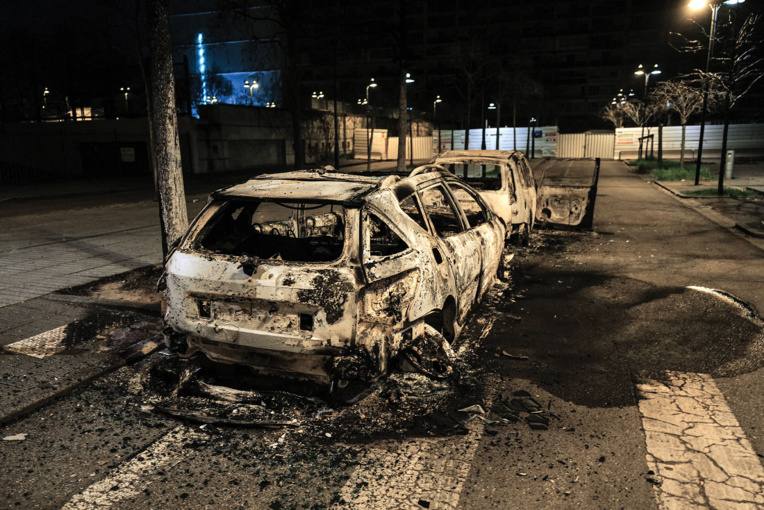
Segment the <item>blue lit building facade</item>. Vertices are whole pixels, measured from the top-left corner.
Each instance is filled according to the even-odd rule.
[[[183,96],[187,96],[191,114],[196,117],[198,106],[206,104],[234,104],[266,107],[283,105],[280,67],[281,53],[274,24],[268,21],[253,21],[253,18],[268,18],[268,6],[250,6],[245,14],[216,8],[218,4],[213,1],[173,2],[171,9],[171,25],[174,63],[183,63],[184,71],[176,73]]]

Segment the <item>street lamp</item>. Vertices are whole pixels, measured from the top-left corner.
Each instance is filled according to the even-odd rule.
[[[532,136],[532,129],[535,125],[536,121],[535,117],[531,117],[529,121],[528,130],[528,136],[526,142],[526,154],[530,153],[531,149],[530,145]],[[533,159],[533,154],[531,154],[529,159]],[[535,139],[534,144],[533,150],[535,153]]]
[[[649,80],[651,75],[656,75],[661,74],[661,70],[658,68],[658,64],[655,64],[653,68],[650,72],[646,72],[641,63],[633,74],[641,76],[644,75],[645,80],[644,83],[644,90],[643,97],[646,97]]]
[[[497,110],[496,133],[496,150],[499,150],[500,126],[500,103],[490,103],[487,108],[490,110]]]
[[[125,101],[126,105],[126,113],[129,114],[129,99],[130,87],[121,87],[120,89],[124,94]]]
[[[407,107],[409,119],[409,135],[411,149],[410,156],[410,164],[413,168],[414,163],[413,162],[414,147],[413,140],[412,117],[412,107]],[[406,85],[412,84],[416,81],[411,77],[410,73],[406,73],[405,80]]]
[[[311,98],[317,101],[324,98],[325,97],[323,92],[322,91],[318,92],[318,93],[314,91],[312,94]],[[320,103],[318,103],[319,108],[320,107]]]
[[[250,98],[250,105],[254,104],[253,103],[253,90],[258,90],[259,86],[258,82],[254,79],[251,84],[247,79],[244,83],[244,89],[248,89]]]
[[[442,102],[440,95],[437,95],[436,99],[433,102],[433,121],[437,124],[438,128],[438,153],[442,153],[441,136],[441,132],[440,125],[437,121],[437,112],[436,108],[438,103]]]
[[[371,151],[372,145],[373,129],[373,125],[371,131],[371,137],[369,134],[369,127],[370,119],[373,123],[373,118],[372,111],[369,104],[369,89],[378,87],[375,81],[373,77],[372,77],[369,84],[366,86],[365,93],[365,100],[362,104],[366,106],[367,112],[367,120],[366,124],[367,132],[367,172],[370,172]]]

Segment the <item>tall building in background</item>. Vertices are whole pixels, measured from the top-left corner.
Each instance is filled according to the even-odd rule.
[[[282,102],[281,83],[281,56],[276,26],[267,20],[271,15],[268,5],[251,6],[236,10],[228,4],[224,5],[214,0],[203,0],[193,3],[178,1],[173,2],[171,8],[171,25],[174,50],[174,62],[183,64],[183,73],[178,73],[181,92],[190,102],[192,114],[196,115],[196,107],[201,104],[221,103],[260,106],[278,105]]]

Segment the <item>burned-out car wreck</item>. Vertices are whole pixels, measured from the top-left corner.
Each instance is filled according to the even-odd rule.
[[[507,238],[527,246],[534,225],[537,194],[536,184],[529,162],[523,153],[516,151],[492,150],[451,150],[438,155],[432,159],[431,164],[439,166],[456,175],[479,191],[480,195],[507,224]]]
[[[390,176],[383,179],[342,174],[321,170],[264,175],[211,194],[209,202],[168,257],[160,286],[164,294],[165,342],[184,357],[200,352],[215,362],[242,364],[253,368],[257,373],[320,382],[359,380],[370,381],[388,372],[394,356],[435,330],[450,342],[458,336],[470,310],[493,284],[500,263],[506,228],[475,190],[446,172],[429,171],[405,178]]]

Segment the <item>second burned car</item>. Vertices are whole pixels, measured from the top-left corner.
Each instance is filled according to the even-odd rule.
[[[536,183],[529,162],[523,153],[516,151],[492,150],[450,150],[438,155],[432,159],[431,164],[440,166],[461,178],[478,191],[482,197],[507,224],[507,239],[526,246],[534,224],[537,196]]]
[[[391,358],[434,328],[450,341],[458,336],[469,312],[495,280],[505,238],[505,223],[493,213],[476,191],[447,172],[428,172],[402,179],[392,176],[383,179],[340,174],[319,170],[264,175],[216,192],[168,258],[162,283],[165,297],[166,343],[186,356],[199,352],[218,362],[248,365],[260,373],[329,383],[336,380],[373,379],[389,371]]]

